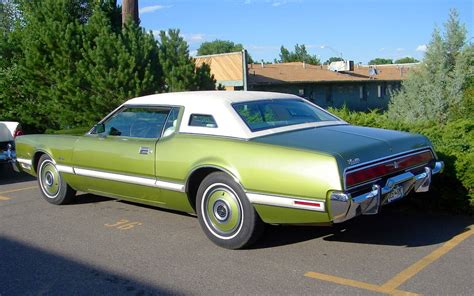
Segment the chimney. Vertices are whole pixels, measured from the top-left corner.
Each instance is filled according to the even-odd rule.
[[[134,23],[138,25],[139,19],[139,18],[138,0],[123,0],[122,3],[122,27],[126,22],[130,17]]]

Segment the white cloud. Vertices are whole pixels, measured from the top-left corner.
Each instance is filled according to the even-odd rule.
[[[405,49],[403,48],[397,48],[396,51],[399,52],[405,51]]]
[[[206,35],[202,33],[193,33],[191,34],[182,34],[183,38],[189,43],[191,44],[196,43],[200,43],[206,40]]]
[[[425,44],[421,44],[423,45],[418,45],[416,49],[416,51],[422,52],[426,52],[427,49],[427,45]]]
[[[155,11],[171,7],[172,6],[155,5],[151,6],[146,6],[139,9],[139,13],[142,14],[155,12]]]

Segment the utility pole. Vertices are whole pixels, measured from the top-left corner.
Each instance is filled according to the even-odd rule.
[[[130,17],[134,23],[138,24],[139,20],[138,0],[123,0],[122,3],[122,27],[126,22]]]

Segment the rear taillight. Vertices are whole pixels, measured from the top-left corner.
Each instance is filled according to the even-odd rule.
[[[424,151],[424,152],[416,154],[398,158],[393,160],[386,161],[382,163],[366,168],[347,173],[346,178],[346,186],[349,187],[360,184],[395,173],[401,171],[430,162],[433,158],[433,154],[429,151]]]
[[[14,138],[15,138],[24,134],[21,128],[17,128],[14,133]]]

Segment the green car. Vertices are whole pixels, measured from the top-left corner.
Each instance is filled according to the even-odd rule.
[[[21,170],[36,176],[44,199],[50,203],[59,205],[73,202],[76,190],[196,214],[204,232],[217,245],[231,249],[243,248],[256,241],[267,223],[274,224],[298,224],[319,225],[342,222],[359,215],[377,214],[381,206],[399,200],[412,191],[423,192],[429,189],[432,175],[441,172],[444,166],[442,161],[438,161],[429,140],[424,136],[389,130],[353,126],[308,101],[294,95],[263,92],[231,92],[212,91],[159,94],[131,99],[108,115],[83,136],[49,135],[29,135],[16,138],[17,164]]]

